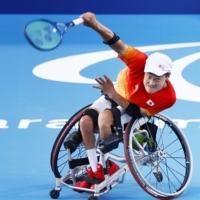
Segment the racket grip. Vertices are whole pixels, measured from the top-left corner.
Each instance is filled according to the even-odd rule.
[[[74,26],[78,25],[84,22],[85,21],[81,18],[78,18],[72,21],[74,24]]]

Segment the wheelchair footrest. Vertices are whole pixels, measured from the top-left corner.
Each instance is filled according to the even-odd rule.
[[[122,141],[122,138],[121,138],[117,135],[114,133],[111,134],[103,139],[101,140],[100,140],[99,144],[99,148],[101,152],[105,154],[106,153],[112,151],[114,149],[118,148],[119,143]]]

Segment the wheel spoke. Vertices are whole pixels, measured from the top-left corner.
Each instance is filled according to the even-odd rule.
[[[130,171],[132,173],[136,180],[144,190],[152,195],[157,198],[161,198],[165,197],[170,199],[175,198],[184,192],[191,178],[192,170],[192,157],[189,146],[184,135],[180,129],[170,119],[163,115],[159,114],[152,117],[146,123],[146,128],[143,124],[141,127],[141,130],[146,129],[148,133],[149,133],[149,137],[153,138],[157,144],[155,149],[148,149],[148,145],[144,147],[143,153],[148,154],[144,156],[140,151],[135,151],[133,148],[132,151],[125,149],[125,154]],[[129,147],[132,145],[132,141],[131,137],[135,130],[139,131],[139,127],[135,128],[136,123],[132,122],[132,124],[129,124],[125,136],[125,147]],[[145,160],[146,157],[149,158]]]
[[[67,150],[65,149],[64,148],[63,144],[66,139],[72,134],[76,131],[78,131],[79,125],[79,121],[81,117],[83,112],[88,108],[86,107],[85,107],[73,115],[68,121],[62,129],[57,138],[54,145],[52,150],[51,161],[52,169],[56,177],[61,177],[70,171],[69,166],[69,160]],[[81,143],[71,155],[71,158],[74,159],[78,159],[87,157],[86,155],[86,151],[85,147],[83,143]],[[84,169],[83,171],[80,167],[80,171],[77,172],[77,176],[80,177],[81,177],[84,172],[85,174]]]

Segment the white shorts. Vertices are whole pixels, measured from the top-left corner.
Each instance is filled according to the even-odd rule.
[[[104,95],[103,95],[95,101],[91,106],[90,108],[93,108],[100,112],[104,111],[106,109],[110,109],[112,106],[111,102],[108,100],[106,100]],[[121,106],[117,106],[118,110],[119,109],[121,113],[121,119],[122,127],[124,127],[124,124],[128,123],[130,121],[131,117],[127,114],[126,114],[124,110]]]

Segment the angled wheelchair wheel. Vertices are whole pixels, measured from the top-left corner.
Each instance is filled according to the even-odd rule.
[[[158,114],[150,118],[142,118],[135,120],[132,119],[127,126],[124,138],[124,148],[126,160],[131,173],[139,185],[148,193],[154,197],[160,199],[171,199],[176,198],[184,192],[188,185],[192,176],[193,162],[190,147],[184,134],[170,118],[162,114]],[[139,142],[137,135],[141,136]],[[142,137],[143,141],[140,141]]]
[[[64,146],[64,142],[74,131],[78,131],[79,126],[78,128],[79,121],[82,115],[82,113],[91,105],[88,105],[77,112],[68,120],[60,132],[55,141],[52,149],[50,161],[52,170],[56,178],[60,178],[70,170],[69,167],[69,160],[68,156],[67,151]],[[75,160],[77,159],[86,158],[87,156],[85,147],[82,141],[71,155],[71,158]],[[84,174],[78,173],[78,177],[79,175],[80,177],[86,173],[84,171]],[[77,177],[76,177],[77,179],[79,178]]]

